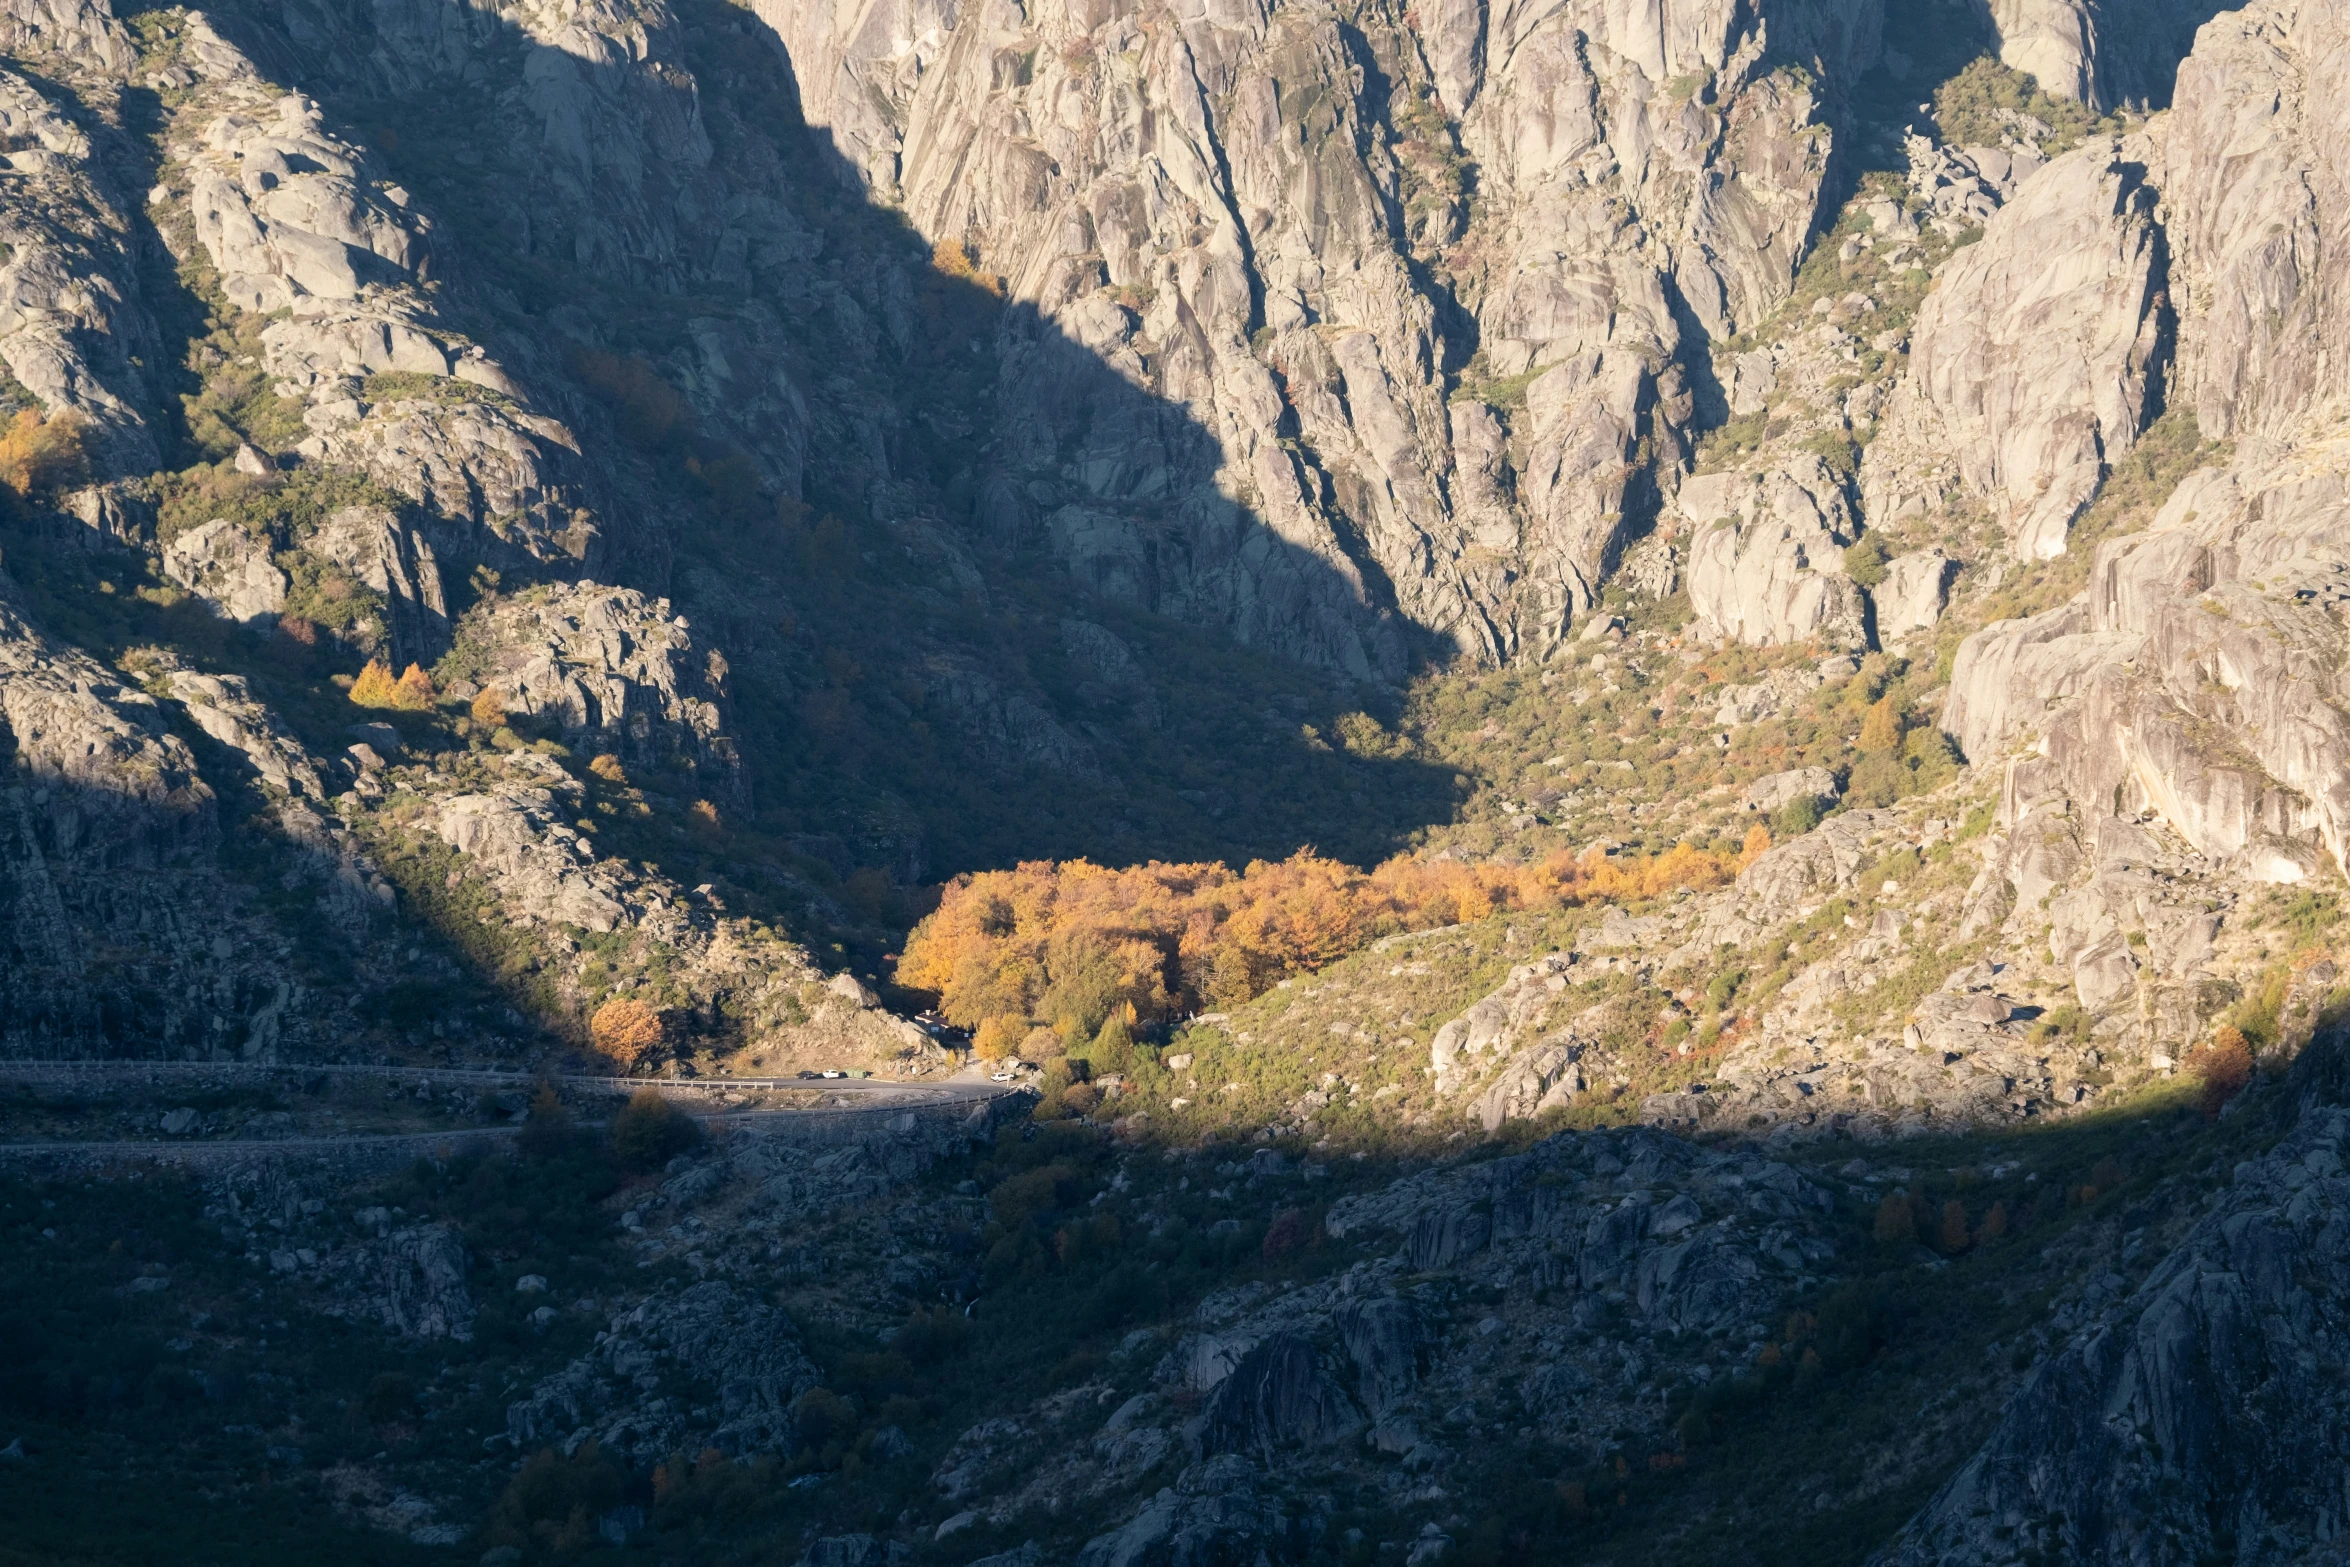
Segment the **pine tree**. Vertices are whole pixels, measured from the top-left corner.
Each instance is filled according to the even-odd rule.
[[[1121,1003],[1103,1023],[1092,1040],[1088,1059],[1099,1069],[1109,1071],[1123,1071],[1129,1063],[1133,1048],[1133,1036],[1126,1014],[1132,1010],[1130,1005]]]

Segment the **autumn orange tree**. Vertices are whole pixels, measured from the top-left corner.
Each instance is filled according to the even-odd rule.
[[[590,1042],[598,1052],[625,1066],[632,1066],[662,1042],[664,1033],[659,1015],[645,1003],[632,997],[619,997],[605,1002],[591,1017],[589,1026]]]
[[[415,663],[411,663],[405,672],[395,679],[387,662],[374,658],[367,664],[350,689],[349,698],[355,705],[399,711],[429,711],[435,703],[437,693],[430,676]]]
[[[85,420],[68,410],[46,420],[36,409],[21,409],[0,434],[0,482],[16,497],[46,496],[85,480],[88,475],[88,461],[83,440]]]
[[[1741,858],[1684,844],[1652,857],[1562,853],[1534,866],[1481,865],[1400,855],[1367,872],[1305,849],[1279,862],[1254,861],[1238,872],[1220,863],[1149,863],[1115,871],[1086,861],[1039,862],[958,878],[907,941],[896,976],[904,986],[935,993],[948,1020],[977,1031],[983,1054],[1023,1052],[1034,1027],[1051,1027],[1070,1048],[1092,1039],[1114,1017],[1124,1024],[1161,1022],[1201,1006],[1237,1006],[1288,977],[1322,968],[1385,934],[1481,920],[1499,912],[1651,898],[1677,888],[1717,885],[1736,873]]]

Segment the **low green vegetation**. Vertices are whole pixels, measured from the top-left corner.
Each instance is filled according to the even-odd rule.
[[[2031,75],[2003,64],[1994,54],[1983,54],[1934,89],[1932,114],[1943,140],[1952,146],[1997,148],[2012,141],[2031,146],[2044,157],[2055,157],[2093,135],[2117,135],[2126,125],[2120,113],[2101,116],[2076,100],[2058,98],[2044,91]]]

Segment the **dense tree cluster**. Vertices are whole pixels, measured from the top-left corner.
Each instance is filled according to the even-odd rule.
[[[1042,1027],[1073,1043],[1112,1023],[1158,1023],[1204,1007],[1241,1005],[1290,975],[1316,970],[1386,934],[1475,921],[1513,909],[1537,910],[1656,897],[1674,889],[1718,885],[1769,841],[1759,830],[1742,855],[1711,851],[1685,843],[1655,856],[1560,853],[1534,865],[1476,864],[1398,856],[1367,872],[1305,849],[1280,862],[1253,862],[1238,873],[1222,863],[1149,863],[1116,871],[1083,861],[1038,862],[958,878],[908,940],[897,972],[901,984],[937,994],[945,1017],[977,1032],[983,1053],[1004,1054]]]
[[[437,692],[430,677],[418,664],[411,662],[404,673],[395,678],[388,663],[381,659],[371,659],[353,683],[349,692],[349,701],[358,706],[410,712],[429,712],[437,701]]]

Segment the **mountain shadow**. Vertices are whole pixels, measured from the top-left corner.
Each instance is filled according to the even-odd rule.
[[[611,468],[630,515],[604,524],[648,535],[613,550],[648,591],[666,592],[728,660],[752,801],[735,882],[802,877],[863,889],[858,913],[886,926],[906,913],[898,887],[1035,857],[1277,858],[1307,844],[1358,862],[1383,858],[1447,815],[1457,787],[1449,771],[1412,760],[1395,730],[1401,675],[1451,653],[1395,616],[1374,574],[1301,545],[1219,487],[1216,435],[1153,388],[1150,365],[1115,365],[1071,339],[952,241],[933,244],[869,196],[827,141],[804,123],[781,42],[744,9],[690,0],[649,44],[657,69],[552,50],[478,11],[448,21],[463,47],[422,48],[405,12],[291,4],[211,14],[240,47],[371,142],[448,239],[441,285],[493,330],[533,344],[532,385]],[[1056,411],[1053,428],[1005,427],[996,404],[1012,384]],[[599,122],[555,147],[550,93]],[[627,124],[661,157],[622,156],[596,138]],[[1055,489],[1025,476],[1040,462],[1080,475]],[[1245,573],[1203,574],[1194,556],[1246,562]]]

